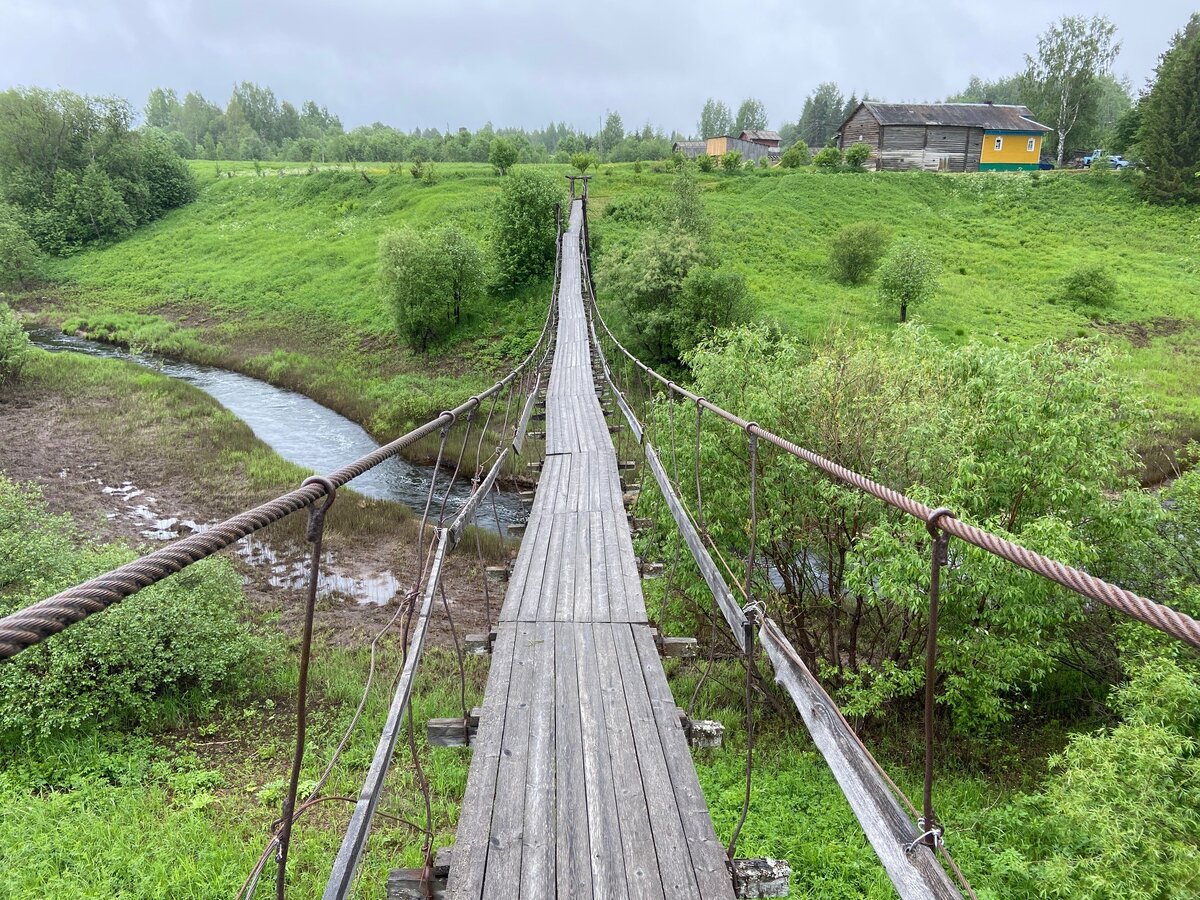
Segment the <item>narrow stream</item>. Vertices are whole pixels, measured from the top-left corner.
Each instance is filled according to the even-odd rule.
[[[361,426],[305,396],[232,371],[131,352],[118,347],[45,328],[29,329],[29,337],[36,346],[52,352],[75,352],[93,356],[127,360],[194,385],[211,396],[250,427],[254,434],[283,458],[319,473],[329,472],[368,453],[380,446]],[[423,509],[434,469],[395,456],[351,482],[349,487],[368,497],[400,502],[419,512]],[[527,511],[514,491],[497,491],[496,509],[502,531],[527,519]],[[470,481],[460,479],[452,489],[447,510],[456,510],[470,495]],[[495,532],[497,527],[490,503],[484,503],[478,518],[479,526]]]

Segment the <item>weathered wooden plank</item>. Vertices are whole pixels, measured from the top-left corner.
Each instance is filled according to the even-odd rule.
[[[584,779],[591,852],[591,873],[594,892],[601,897],[628,898],[628,891],[624,864],[618,853],[621,843],[609,742],[598,664],[596,658],[596,632],[610,629],[608,625],[579,624],[572,627],[575,641],[584,768]]]
[[[484,881],[484,895],[499,896],[512,893],[513,886],[520,883],[522,851],[524,835],[526,782],[530,728],[530,710],[536,690],[532,652],[537,636],[534,625],[522,622],[515,625],[514,649],[499,760]]]
[[[532,649],[534,695],[531,712],[525,797],[525,826],[523,839],[520,884],[520,896],[530,898],[545,897],[555,882],[556,854],[555,692],[555,650],[556,642],[553,623],[537,623],[532,629],[537,641]]]
[[[510,623],[499,628],[492,658],[482,711],[457,830],[454,859],[448,887],[450,896],[459,900],[480,897],[483,885],[501,747],[515,646],[516,626]]]
[[[556,884],[558,896],[588,898],[593,896],[589,859],[591,852],[582,772],[584,766],[574,638],[571,624],[557,622],[554,626],[556,641],[555,651],[556,691],[555,724],[556,732],[555,761],[557,776],[556,805]]]
[[[662,744],[678,814],[684,830],[690,855],[690,863],[702,897],[733,897],[732,883],[726,864],[725,849],[717,838],[680,721],[677,705],[668,685],[649,627],[633,626],[631,632]]]
[[[619,664],[613,630],[624,626],[616,625],[606,628],[596,628],[596,652],[609,744],[621,836],[621,848],[629,894],[635,900],[665,900],[654,846],[647,805],[625,694],[626,690]]]

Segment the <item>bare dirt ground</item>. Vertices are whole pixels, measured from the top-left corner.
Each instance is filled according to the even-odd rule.
[[[173,446],[170,460],[155,452],[155,424],[139,429],[139,440],[123,440],[115,400],[111,416],[105,415],[105,398],[88,397],[86,413],[77,401],[45,386],[27,385],[0,399],[0,470],[16,481],[38,484],[52,512],[70,514],[88,540],[121,541],[147,553],[262,501],[262,491],[238,483],[238,473],[216,463],[218,448],[198,445],[187,449]],[[316,614],[316,632],[331,644],[364,645],[393,616],[417,570],[416,528],[410,525],[388,532],[380,528],[346,533],[327,528],[321,595]],[[309,557],[300,537],[305,518],[303,511],[225,551],[242,574],[255,620],[276,619],[287,633],[299,631]],[[472,544],[467,540],[449,562],[443,583],[457,635],[488,630],[483,585]],[[433,645],[452,646],[450,626],[438,596],[429,637]],[[368,505],[361,498],[344,491],[337,503]],[[491,588],[492,616],[498,611],[503,589]],[[181,463],[190,461],[186,478],[180,476]]]

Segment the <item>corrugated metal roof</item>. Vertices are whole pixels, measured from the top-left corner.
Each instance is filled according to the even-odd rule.
[[[979,103],[943,104],[888,104],[865,101],[862,105],[868,109],[881,125],[917,125],[978,127],[986,130],[1009,131],[1031,131],[1050,132],[1050,128],[1035,121],[1030,110],[1024,106]]]

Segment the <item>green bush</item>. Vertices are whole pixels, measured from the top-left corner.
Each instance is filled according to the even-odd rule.
[[[854,171],[860,171],[864,170],[865,166],[871,155],[871,146],[865,142],[854,142],[845,152],[845,162],[847,167]]]
[[[845,226],[835,236],[830,247],[830,264],[836,279],[847,284],[859,284],[867,280],[876,269],[886,252],[891,232],[879,222],[865,221]]]
[[[808,165],[811,161],[811,155],[808,145],[804,142],[799,140],[782,153],[780,160],[780,165],[784,168],[797,168]]]
[[[21,223],[17,210],[9,205],[0,203],[0,284],[16,282],[25,287],[27,279],[37,274],[41,257],[41,251]]]
[[[570,155],[570,165],[574,168],[581,174],[585,174],[588,169],[596,164],[596,157],[589,153],[581,152]]]
[[[1103,264],[1089,263],[1077,267],[1062,280],[1057,293],[1057,299],[1063,302],[1095,307],[1110,305],[1117,297],[1119,288],[1115,279]]]
[[[829,146],[821,149],[813,158],[812,162],[818,168],[827,171],[833,171],[839,169],[842,163],[842,153],[840,149],[836,147]]]
[[[15,314],[7,304],[0,302],[0,385],[12,382],[18,377],[27,357],[31,345],[28,338]]]
[[[218,693],[239,684],[255,645],[238,618],[243,600],[238,576],[226,559],[207,559],[18,655],[0,667],[0,733],[10,738],[29,738],[102,725],[146,723],[164,711],[156,703],[171,700],[200,709],[211,707]],[[0,614],[7,614],[134,558],[132,551],[117,545],[86,545],[67,517],[50,515],[37,489],[22,487],[0,475]]]
[[[515,146],[505,138],[495,138],[490,142],[488,160],[499,175],[504,176],[517,161],[518,152]]]
[[[713,171],[714,167],[714,161],[710,155],[702,154],[697,157],[697,165],[700,171],[704,173],[709,173]]]
[[[881,302],[888,307],[899,307],[899,321],[906,322],[908,308],[927,299],[938,290],[939,267],[930,254],[917,242],[906,241],[895,249],[883,263],[880,273],[879,291]]]
[[[722,168],[726,174],[737,174],[740,170],[742,166],[742,154],[738,151],[730,151],[721,156],[721,164]]]
[[[510,290],[533,279],[547,275],[553,268],[556,244],[555,207],[567,200],[561,178],[528,167],[517,167],[503,183],[494,211],[493,245],[498,284],[502,289]]]

